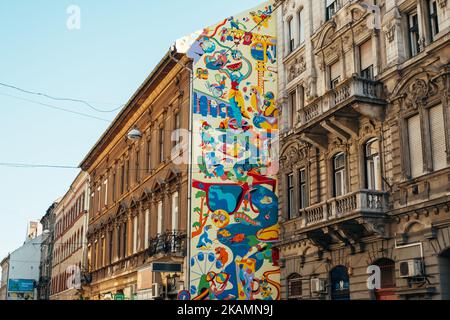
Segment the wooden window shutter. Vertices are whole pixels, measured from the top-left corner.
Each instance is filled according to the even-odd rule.
[[[445,129],[443,115],[443,109],[442,105],[439,105],[429,109],[429,114],[430,128],[433,166],[434,171],[442,169],[447,166],[446,146],[445,137]]]
[[[372,43],[372,39],[369,39],[369,40],[363,43],[360,47],[360,54],[361,70],[364,70],[373,65]]]
[[[409,145],[410,157],[411,177],[417,177],[423,174],[423,163],[422,142],[421,131],[420,116],[416,115],[408,119],[408,135]]]

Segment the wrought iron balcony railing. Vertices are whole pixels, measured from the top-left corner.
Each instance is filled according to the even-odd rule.
[[[157,236],[149,241],[149,247],[147,251],[147,256],[153,256],[159,254],[172,255],[180,255],[184,256],[186,252],[186,233],[181,231],[169,231],[165,233],[157,235]]]

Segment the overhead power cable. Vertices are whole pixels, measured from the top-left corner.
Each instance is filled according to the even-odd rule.
[[[111,123],[111,121],[110,120],[95,116],[84,113],[71,110],[61,107],[44,103],[39,102],[37,101],[24,98],[12,95],[1,93],[0,94],[2,96],[4,96],[23,101],[53,109],[69,113],[75,114],[86,117],[106,122]]]
[[[125,106],[123,105],[111,110],[102,110],[94,106],[90,103],[84,100],[78,99],[69,98],[57,97],[44,93],[31,91],[12,85],[3,83],[0,82],[0,86],[6,87],[12,89],[28,94],[32,95],[41,96],[52,100],[61,101],[66,101],[79,103],[83,104],[88,107],[97,112],[104,113],[112,113],[117,111],[123,108]]]

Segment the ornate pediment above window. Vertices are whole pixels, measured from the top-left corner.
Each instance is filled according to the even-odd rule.
[[[298,166],[308,160],[309,148],[309,144],[298,142],[293,143],[288,145],[282,152],[280,159],[281,171],[285,172],[289,172],[293,170],[297,166]]]
[[[394,90],[390,101],[394,103],[400,103],[401,112],[406,113],[412,110],[416,110],[428,104],[431,99],[440,99],[439,94],[446,90],[444,89],[445,83],[440,80],[439,73],[434,70],[426,70],[422,68],[418,70],[412,71],[404,77],[402,81],[400,81]]]
[[[327,21],[318,35],[316,38],[312,40],[313,47],[315,51],[319,51],[328,45],[328,44],[333,43],[335,32],[336,34],[336,22],[332,19],[328,21]]]

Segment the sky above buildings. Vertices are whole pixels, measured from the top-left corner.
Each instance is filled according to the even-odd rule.
[[[163,56],[176,39],[264,2],[260,0],[209,1],[205,0],[137,0],[129,1],[119,0],[23,1],[0,1],[0,83],[15,86],[29,91],[42,92],[53,96],[86,100],[97,109],[112,110],[124,105]],[[106,128],[117,112],[103,113],[95,111],[84,104],[65,101],[56,101],[22,92],[0,85],[0,163],[15,163],[72,166],[77,166]],[[79,170],[46,168],[16,168],[0,166],[0,260],[21,245],[25,241],[27,222],[31,220],[39,220],[53,201],[64,194]],[[71,14],[66,11],[73,4],[80,9],[80,29],[69,29],[66,23]],[[100,119],[86,117],[76,113],[83,113]],[[76,112],[71,113],[58,110],[54,107]]]

